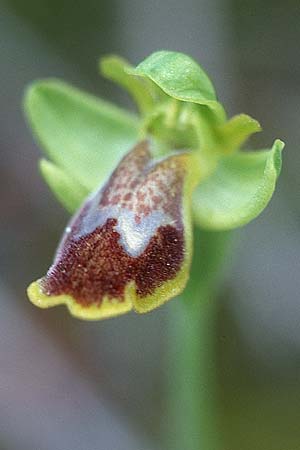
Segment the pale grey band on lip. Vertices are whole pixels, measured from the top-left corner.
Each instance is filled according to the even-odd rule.
[[[128,209],[117,206],[112,206],[95,209],[92,204],[91,207],[87,213],[82,219],[80,226],[80,231],[73,236],[77,239],[89,234],[99,227],[103,226],[109,218],[118,220],[115,230],[120,234],[120,243],[128,254],[133,257],[136,257],[143,253],[153,235],[160,226],[170,225],[174,225],[174,220],[168,215],[160,211],[153,211],[148,215],[142,218],[140,222],[136,223],[134,213]],[[98,198],[94,200],[98,203]]]

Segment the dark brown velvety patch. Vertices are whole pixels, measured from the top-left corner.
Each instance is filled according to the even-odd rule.
[[[72,238],[68,241],[58,262],[52,266],[47,275],[42,281],[42,289],[48,295],[70,294],[78,303],[84,306],[88,306],[92,304],[100,304],[105,296],[123,301],[125,286],[131,281],[135,281],[138,295],[142,297],[152,293],[155,289],[166,281],[174,278],[179,270],[184,258],[184,252],[183,231],[170,225],[160,226],[142,254],[137,257],[133,257],[126,253],[119,242],[120,235],[114,228],[117,224],[117,219],[108,219],[104,226],[96,228],[93,232],[76,240]]]

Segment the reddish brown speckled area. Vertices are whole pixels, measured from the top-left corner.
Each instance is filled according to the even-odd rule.
[[[72,220],[59,246],[54,263],[42,281],[42,289],[46,295],[70,294],[80,305],[101,304],[104,297],[123,302],[126,284],[134,281],[138,296],[145,297],[168,280],[174,279],[181,267],[185,256],[185,248],[182,213],[182,191],[186,173],[186,154],[177,154],[156,162],[152,161],[148,142],[142,142],[124,157],[107,182],[95,195],[88,199]]]
[[[144,141],[139,144],[129,153],[125,156],[111,176],[103,191],[99,206],[100,207],[119,205],[135,214],[136,223],[140,223],[142,219],[150,214],[154,211],[162,211],[169,214],[174,218],[179,217],[178,209],[180,206],[180,201],[174,201],[175,197],[181,194],[182,182],[185,175],[185,169],[180,162],[180,159],[167,158],[152,165],[152,160],[148,142]]]
[[[160,227],[152,238],[143,254],[136,258],[129,256],[118,242],[120,235],[113,229],[117,223],[117,219],[108,219],[106,223],[101,229],[97,229],[92,233],[77,240],[69,240],[64,252],[64,257],[49,272],[42,282],[42,287],[45,293],[49,295],[71,294],[77,302],[84,306],[92,304],[101,304],[103,297],[116,298],[121,302],[124,298],[124,290],[127,283],[133,280],[136,284],[137,292],[141,297],[151,293],[165,281],[174,278],[182,263],[184,256],[184,249],[182,233],[170,225]]]

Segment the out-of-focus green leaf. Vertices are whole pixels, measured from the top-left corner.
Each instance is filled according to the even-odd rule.
[[[124,59],[114,55],[109,55],[101,58],[99,64],[100,72],[107,78],[117,83],[130,93],[142,113],[149,111],[153,105],[158,89],[153,83],[146,79],[131,75],[127,72],[133,67]]]
[[[246,224],[260,214],[266,206],[271,198],[275,188],[275,184],[281,168],[281,152],[284,146],[280,140],[276,140],[271,150],[267,150],[256,152],[238,153],[221,159],[215,172],[200,184],[194,193],[193,202],[193,209],[195,221],[203,228],[214,230],[227,230],[241,226]]]
[[[33,83],[26,92],[25,101],[25,110],[31,126],[46,154],[59,168],[68,174],[81,185],[87,189],[92,190],[103,181],[130,147],[138,140],[138,119],[134,116],[107,102],[95,98],[58,80],[45,80]]]
[[[129,73],[147,78],[151,80],[156,84],[169,96],[181,101],[195,103],[209,108],[213,113],[215,120],[221,123],[225,120],[225,113],[221,104],[216,100],[216,96],[214,88],[209,78],[200,66],[190,57],[182,53],[166,51],[158,51],[149,56],[134,69],[128,69]]]
[[[56,197],[65,208],[71,213],[75,212],[89,192],[86,188],[79,184],[78,180],[76,180],[70,175],[65,171],[64,171],[51,162],[44,159],[40,160],[40,169],[43,176],[46,181]]]

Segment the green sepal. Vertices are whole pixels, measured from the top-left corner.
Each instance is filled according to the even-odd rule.
[[[241,152],[221,158],[214,173],[201,183],[194,192],[193,201],[193,210],[195,222],[200,226],[209,230],[229,230],[246,224],[259,215],[264,209],[270,200],[274,191],[277,178],[280,172],[281,164],[281,152],[284,146],[282,141],[276,139],[271,150],[265,150],[254,152]]]
[[[125,153],[138,140],[139,121],[135,116],[109,103],[94,97],[58,80],[35,81],[27,90],[24,101],[25,112],[34,133],[49,159],[59,168],[88,190],[92,190],[102,182],[113,169]],[[48,175],[47,182],[50,184]],[[51,187],[53,188],[54,180]]]
[[[223,107],[217,100],[214,88],[209,78],[200,66],[190,57],[179,52],[163,51],[159,51],[152,54],[142,62],[134,69],[128,69],[129,73],[143,77],[152,81],[169,96],[180,101],[194,103],[209,108],[213,115],[214,119],[217,123],[222,123],[226,117]]]
[[[84,199],[88,195],[89,191],[84,187],[73,177],[66,172],[61,169],[53,163],[45,159],[41,159],[39,163],[40,170],[45,180],[56,197],[65,209],[71,213],[73,213],[77,210]]]

